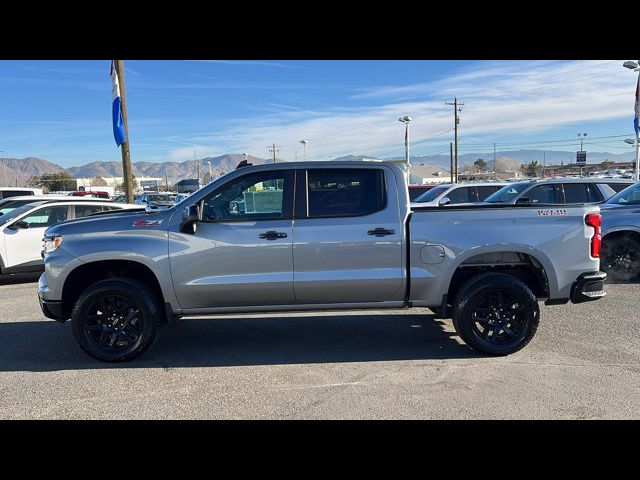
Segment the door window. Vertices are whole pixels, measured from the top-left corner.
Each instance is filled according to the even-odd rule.
[[[274,220],[291,218],[291,183],[288,179],[292,172],[282,171],[269,171],[253,173],[234,179],[213,192],[204,199],[203,216],[203,221],[258,220]]]
[[[316,170],[308,170],[308,217],[313,218],[369,215],[383,209],[386,204],[386,190],[384,180],[384,171],[377,169],[318,169]]]
[[[66,220],[67,218],[67,206],[55,206],[53,207],[47,207],[41,208],[20,220],[24,221],[28,223],[30,228],[47,227]]]
[[[460,187],[452,190],[444,196],[450,199],[450,204],[456,204],[463,203],[476,202],[477,200],[475,189],[475,187]]]
[[[79,218],[88,216],[103,211],[103,207],[94,205],[74,205],[75,211],[75,218]]]
[[[527,192],[524,192],[522,196],[528,198],[531,203],[556,203],[555,194],[555,189],[553,184],[542,184],[544,185],[539,185],[533,188]]]
[[[587,188],[587,185],[583,183],[563,183],[565,198],[565,203],[586,203],[590,202],[589,195]]]
[[[491,195],[502,188],[502,185],[498,185],[494,186],[477,186],[478,197],[478,201],[483,201]]]

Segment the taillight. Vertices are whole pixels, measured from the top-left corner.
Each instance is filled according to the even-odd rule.
[[[600,213],[596,214],[587,214],[585,218],[585,223],[589,226],[594,227],[594,234],[591,239],[591,256],[595,258],[600,258],[601,241],[602,237],[601,233],[601,229],[602,219]]]

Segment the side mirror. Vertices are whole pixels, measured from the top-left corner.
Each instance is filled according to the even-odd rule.
[[[516,200],[516,205],[522,205],[529,204],[531,203],[529,197],[525,197],[523,196]]]
[[[29,227],[29,223],[25,221],[21,220],[22,221],[18,221],[11,225],[9,228],[13,230],[24,229],[28,229]]]
[[[448,197],[443,197],[438,203],[439,206],[445,206],[450,204],[451,202],[450,198]]]
[[[200,212],[199,205],[195,204],[184,208],[182,212],[182,221],[180,225],[180,232],[185,233],[195,234],[197,227],[197,222],[200,221]]]

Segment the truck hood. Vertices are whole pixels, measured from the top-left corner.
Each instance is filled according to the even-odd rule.
[[[67,221],[51,226],[45,231],[45,235],[55,234],[59,234],[63,235],[76,233],[99,232],[105,232],[140,229],[166,229],[172,211],[167,210],[163,210],[156,213],[150,213],[143,210],[122,210],[115,213],[93,215],[77,219]]]

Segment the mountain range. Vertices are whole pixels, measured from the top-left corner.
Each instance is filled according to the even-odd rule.
[[[122,161],[92,162],[84,165],[65,168],[41,158],[29,157],[21,159],[4,157],[0,172],[0,184],[24,186],[32,176],[66,171],[75,178],[104,177],[122,177]],[[200,158],[197,162],[193,160],[181,162],[132,162],[132,172],[137,177],[146,177],[167,178],[172,183],[185,178],[195,178],[197,174],[196,162],[199,164],[201,178],[203,178],[210,168],[214,178],[235,169],[238,163],[245,158],[243,154],[226,154],[221,156]],[[520,150],[503,150],[495,152],[499,163],[516,169],[519,163],[528,163],[534,160],[549,165],[562,163],[566,164],[575,162],[575,153],[566,151]],[[448,155],[411,156],[411,166],[428,168],[438,167],[448,171],[450,159]],[[600,163],[606,159],[618,162],[635,160],[635,152],[631,150],[627,153],[615,154],[604,152],[587,152],[587,164]],[[459,155],[459,165],[471,164],[482,157],[490,166],[493,159],[493,153],[467,153]],[[248,155],[248,162],[255,164],[269,163],[273,160]],[[351,160],[374,157],[359,155],[350,155],[336,158],[335,160]]]

